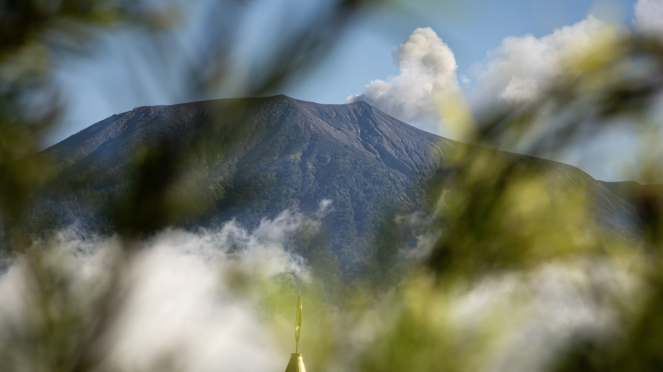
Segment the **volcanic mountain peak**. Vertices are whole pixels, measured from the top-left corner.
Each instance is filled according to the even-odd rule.
[[[328,259],[337,262],[343,271],[361,261],[366,247],[376,242],[376,233],[393,212],[410,213],[423,207],[420,179],[433,175],[447,177],[454,172],[453,166],[445,163],[445,156],[460,148],[473,153],[497,156],[535,172],[544,172],[554,185],[588,184],[600,225],[616,231],[630,231],[638,220],[633,207],[579,169],[560,163],[466,145],[430,134],[400,121],[363,102],[335,105],[318,104],[279,95],[273,97],[216,100],[165,106],[138,107],[130,111],[107,118],[47,149],[41,154],[51,159],[53,165],[52,184],[63,186],[43,195],[33,212],[35,221],[46,221],[47,225],[58,226],[76,223],[91,230],[111,232],[107,207],[129,190],[137,157],[156,145],[172,155],[168,158],[183,176],[171,187],[195,205],[204,205],[206,212],[198,217],[173,222],[186,227],[217,226],[233,218],[250,227],[258,224],[262,218],[275,216],[284,210],[315,211],[320,200],[332,200],[334,212],[325,217],[328,235],[327,243],[318,243]]]
[[[451,145],[453,142],[420,130],[387,115],[364,102],[336,105],[327,105],[297,100],[284,95],[270,97],[238,100],[228,99],[187,103],[170,106],[138,107],[128,112],[112,116],[76,134],[46,150],[47,154],[55,156],[68,165],[90,155],[105,145],[118,152],[131,143],[146,143],[157,138],[169,138],[175,143],[183,141],[206,121],[213,120],[218,130],[235,128],[239,125],[252,132],[250,140],[269,140],[285,136],[285,140],[324,137],[351,151],[357,151],[407,175],[415,173],[419,167],[427,167],[444,144]],[[119,137],[121,143],[112,143]],[[236,122],[240,115],[241,123]]]

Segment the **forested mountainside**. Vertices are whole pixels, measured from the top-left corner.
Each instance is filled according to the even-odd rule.
[[[637,226],[638,218],[631,202],[608,184],[597,181],[577,168],[560,163],[466,145],[430,134],[400,121],[363,102],[340,105],[325,105],[302,101],[280,95],[275,97],[208,101],[165,106],[141,107],[108,118],[35,155],[44,157],[51,162],[51,171],[44,175],[45,191],[41,191],[38,203],[31,208],[32,229],[57,228],[74,224],[86,231],[110,234],[116,227],[110,222],[114,208],[138,182],[154,183],[157,187],[145,189],[175,195],[173,209],[185,210],[166,223],[187,228],[216,227],[234,218],[249,228],[257,225],[263,217],[272,218],[287,209],[313,216],[323,200],[331,201],[330,209],[321,219],[321,232],[303,237],[293,244],[303,256],[343,274],[376,261],[387,264],[387,256],[394,258],[394,241],[413,241],[418,229],[409,226],[398,233],[396,217],[426,212],[426,180],[453,177],[454,169],[446,159],[461,148],[503,157],[549,179],[553,188],[584,183],[589,189],[598,226],[629,236]],[[137,165],[152,152],[158,152],[159,167],[148,178],[136,173]],[[151,197],[139,194],[132,197]]]

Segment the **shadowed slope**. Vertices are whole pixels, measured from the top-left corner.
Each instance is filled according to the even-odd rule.
[[[168,106],[141,107],[106,119],[49,148],[42,153],[53,160],[53,173],[47,176],[54,186],[33,210],[34,220],[45,226],[59,226],[77,223],[87,230],[111,232],[109,206],[131,187],[133,166],[153,144],[174,155],[166,159],[175,163],[180,176],[165,188],[191,213],[170,223],[182,226],[216,226],[233,218],[249,226],[256,226],[263,217],[273,217],[285,209],[313,214],[322,200],[332,200],[331,211],[323,219],[324,240],[310,238],[297,245],[305,257],[320,257],[345,272],[366,260],[368,247],[383,224],[393,219],[393,213],[409,213],[422,208],[423,193],[420,180],[436,173],[438,177],[450,177],[454,171],[445,160],[447,156],[465,145],[424,132],[387,115],[363,102],[341,105],[325,105],[301,101],[281,95],[275,97],[198,102]],[[630,235],[637,221],[631,205],[613,194],[606,187],[578,169],[564,164],[470,146],[470,152],[502,157],[531,171],[546,174],[554,189],[580,183],[590,188],[599,226]],[[157,176],[152,182],[162,182]]]

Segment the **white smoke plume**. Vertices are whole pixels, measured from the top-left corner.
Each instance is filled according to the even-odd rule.
[[[468,86],[475,80],[476,87],[469,92],[470,101],[480,106],[498,100],[513,103],[527,102],[537,99],[545,88],[567,73],[569,62],[595,45],[597,36],[608,29],[618,32],[627,32],[625,28],[609,24],[589,14],[586,19],[570,26],[561,27],[548,35],[537,38],[531,34],[506,37],[497,49],[487,53],[487,59],[471,66],[469,76],[461,75],[462,84]],[[431,27],[415,29],[407,40],[392,52],[393,63],[399,68],[399,74],[383,80],[375,80],[366,85],[364,93],[348,97],[347,102],[365,101],[385,112],[402,120],[421,122],[435,122],[439,120],[439,99],[450,93],[458,93],[457,65],[453,51],[438,36]],[[635,15],[633,22],[637,29],[644,32],[663,34],[663,0],[638,0],[634,7]]]
[[[399,75],[385,80],[375,80],[365,86],[365,93],[348,97],[347,102],[365,101],[385,112],[402,120],[428,120],[438,118],[436,100],[458,89],[457,66],[454,54],[446,43],[445,44],[431,28],[416,28],[406,41],[392,52],[393,61],[400,71]]]

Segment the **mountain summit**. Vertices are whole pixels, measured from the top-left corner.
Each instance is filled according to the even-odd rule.
[[[363,102],[337,105],[316,104],[280,95],[274,97],[206,101],[166,106],[140,107],[105,119],[40,153],[52,162],[52,173],[44,177],[55,186],[41,197],[43,202],[33,208],[34,219],[53,226],[76,224],[89,231],[110,232],[108,205],[121,198],[135,181],[136,164],[146,157],[148,149],[157,145],[165,155],[159,161],[176,163],[179,177],[171,180],[169,172],[159,173],[149,182],[163,182],[162,192],[176,194],[183,207],[197,211],[186,218],[171,223],[185,227],[215,227],[234,218],[249,227],[258,225],[262,218],[275,216],[287,209],[313,215],[322,201],[331,201],[331,211],[322,218],[325,240],[307,240],[301,253],[310,256],[316,253],[308,249],[325,249],[325,259],[335,261],[343,273],[363,261],[367,246],[376,243],[376,233],[396,214],[406,214],[423,209],[422,181],[434,174],[445,176],[452,172],[444,162],[447,155],[466,145],[425,132],[400,121]],[[491,151],[551,175],[556,183],[586,182],[591,185],[601,224],[608,228],[628,232],[638,220],[631,205],[614,194],[605,186],[577,168],[554,162],[469,146],[472,151]]]

